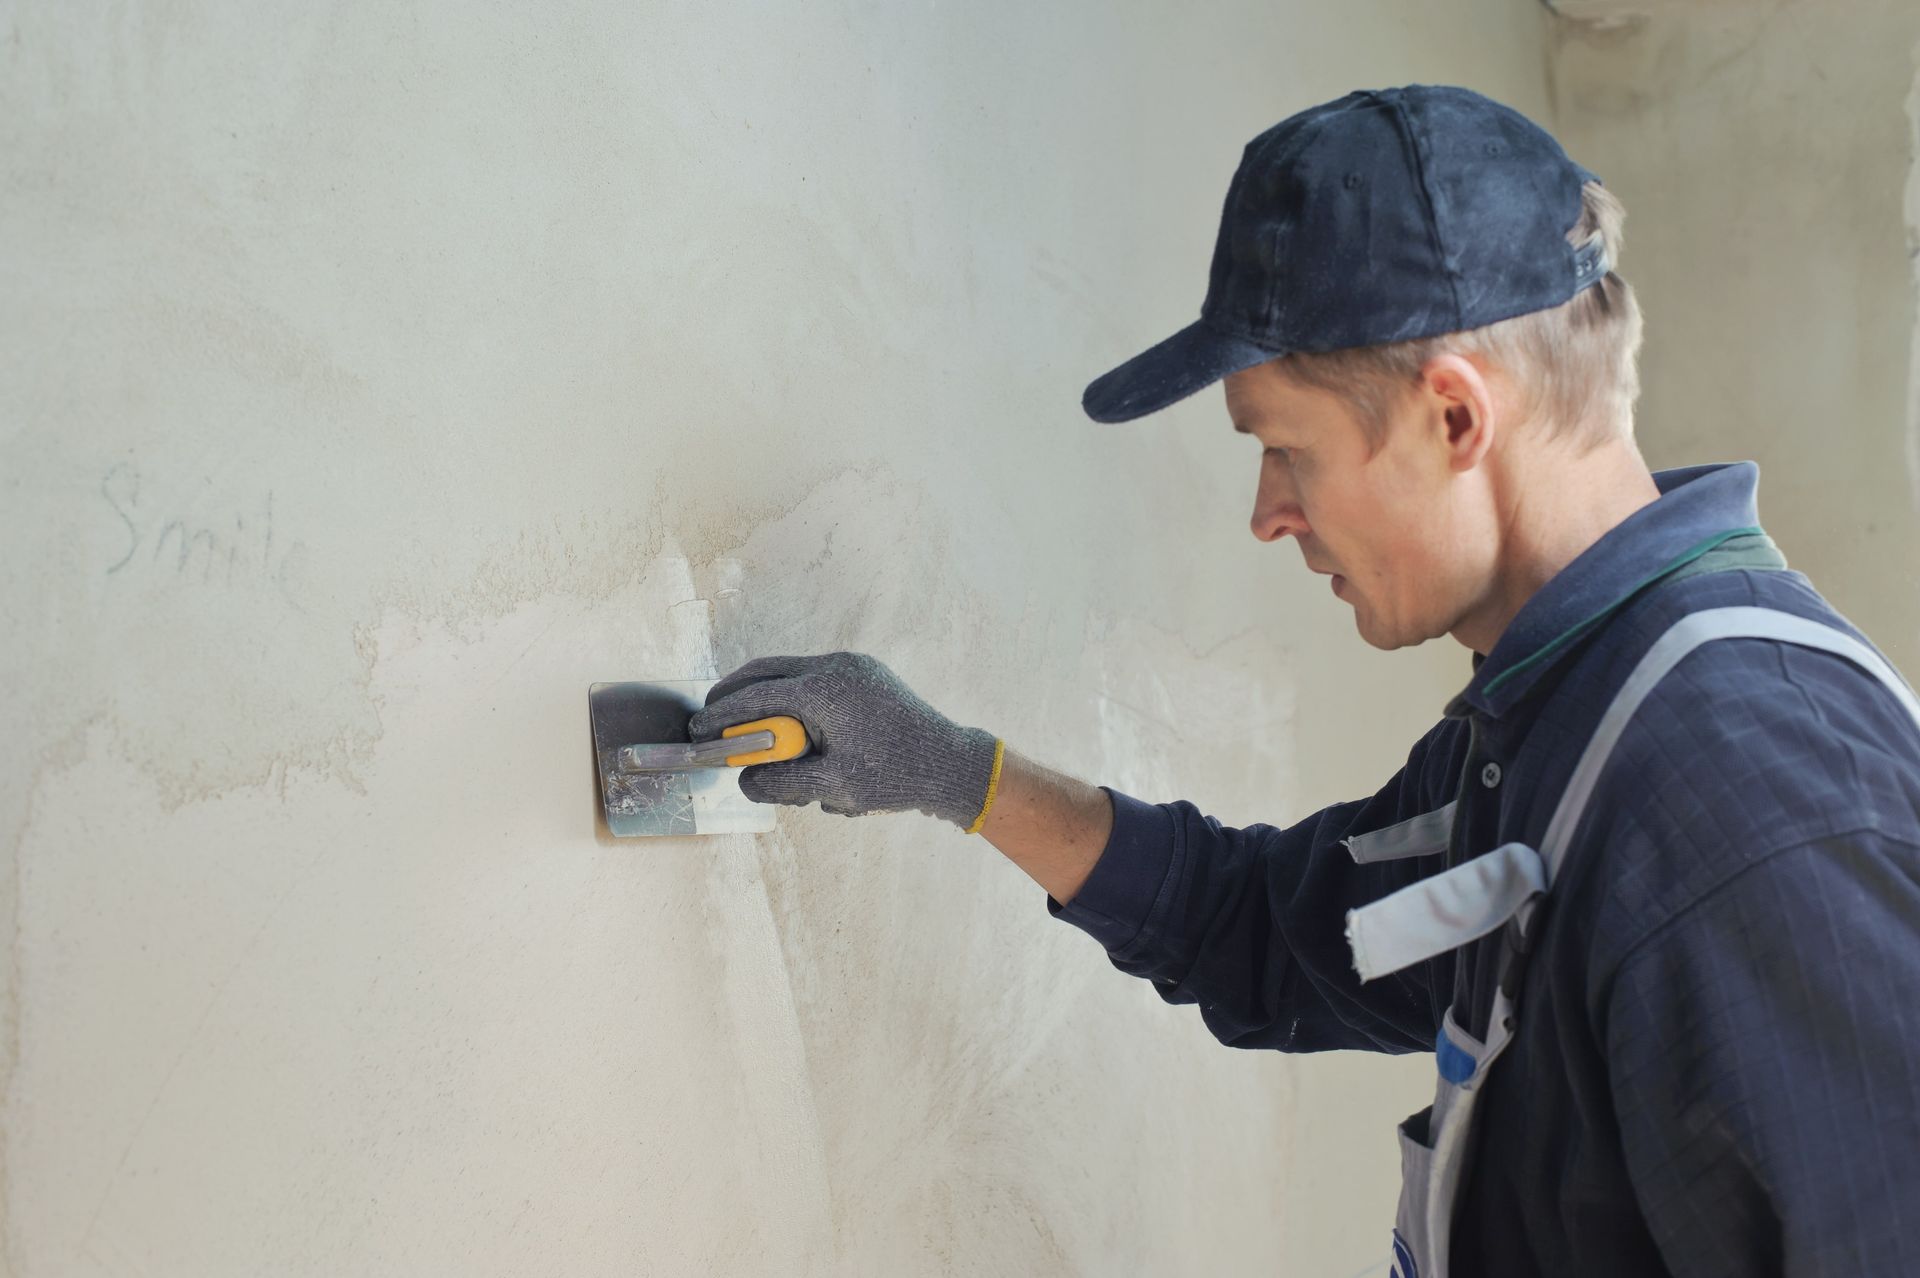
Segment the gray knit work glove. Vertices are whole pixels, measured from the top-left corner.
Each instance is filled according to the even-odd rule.
[[[991,792],[997,789],[1002,745],[991,733],[953,723],[922,701],[878,660],[864,654],[841,652],[818,656],[759,658],[740,667],[710,689],[705,709],[692,716],[689,733],[695,742],[718,738],[725,727],[774,715],[792,715],[805,726],[813,753],[791,761],[746,766],[739,779],[742,792],[753,801],[797,805],[818,801],[825,812],[846,816],[917,809],[974,833],[983,823]]]

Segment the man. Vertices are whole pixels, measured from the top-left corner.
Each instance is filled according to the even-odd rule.
[[[1632,438],[1640,314],[1618,273],[1620,206],[1545,133],[1511,110],[1458,88],[1355,92],[1286,120],[1248,145],[1227,197],[1201,320],[1089,386],[1086,410],[1102,422],[1139,418],[1223,378],[1232,424],[1263,447],[1251,530],[1264,542],[1293,537],[1375,647],[1395,649],[1447,633],[1473,651],[1471,680],[1377,795],[1328,807],[1290,827],[1224,828],[1186,803],[1150,804],[1056,774],[937,714],[872,658],[851,654],[755,660],[717,685],[693,735],[778,712],[806,722],[816,753],[742,774],[750,797],[850,814],[916,808],[983,834],[1049,892],[1048,906],[1234,1047],[1436,1052],[1436,1105],[1401,1124],[1405,1184],[1392,1246],[1397,1275],[1857,1275],[1913,1271],[1920,1250],[1920,705],[1878,654],[1777,553],[1755,518],[1756,467],[1747,463],[1649,474]]]

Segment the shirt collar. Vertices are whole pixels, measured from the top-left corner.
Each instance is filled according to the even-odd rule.
[[[1529,598],[1485,657],[1475,654],[1471,683],[1447,705],[1446,715],[1460,718],[1474,711],[1498,719],[1585,634],[1646,585],[1678,569],[1728,538],[1758,531],[1756,496],[1759,470],[1753,461],[1662,470],[1652,475],[1661,495],[1606,533]]]

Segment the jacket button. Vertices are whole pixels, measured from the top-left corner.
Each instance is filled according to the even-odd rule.
[[[1497,763],[1490,761],[1483,767],[1480,776],[1484,787],[1492,789],[1498,786],[1502,775],[1500,767]]]

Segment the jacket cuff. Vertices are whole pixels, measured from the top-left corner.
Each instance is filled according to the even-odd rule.
[[[1171,814],[1160,806],[1148,804],[1103,786],[1112,801],[1114,822],[1108,842],[1085,883],[1065,907],[1048,895],[1046,901],[1050,915],[1084,930],[1111,952],[1125,950],[1136,940],[1160,901],[1176,859],[1176,826]]]

